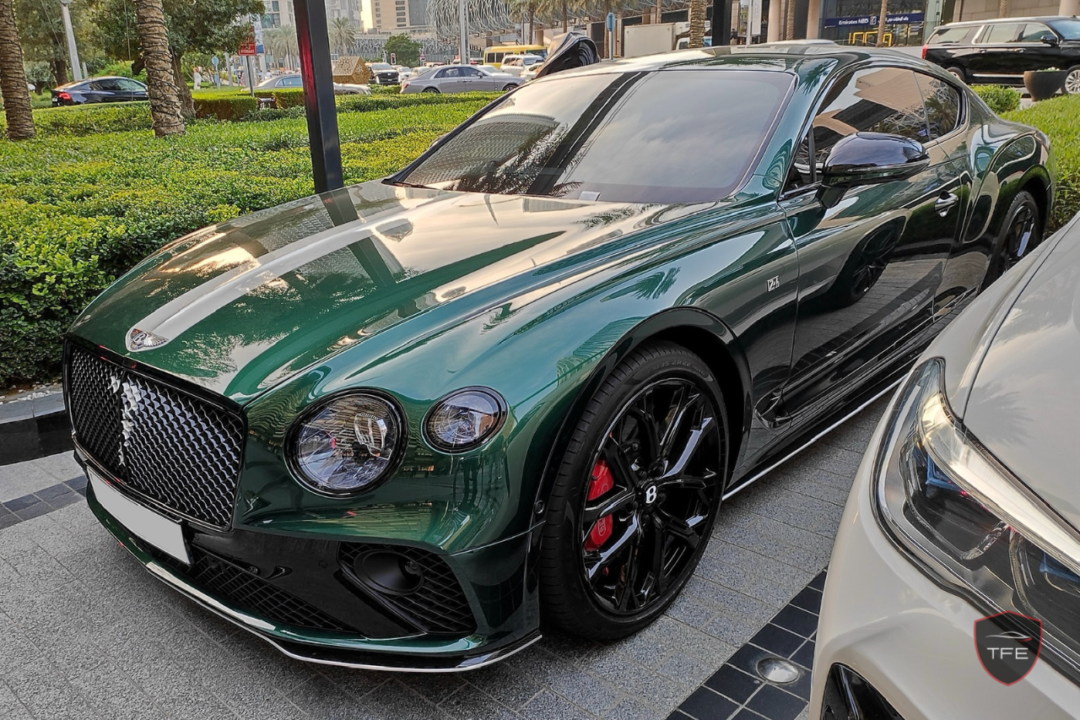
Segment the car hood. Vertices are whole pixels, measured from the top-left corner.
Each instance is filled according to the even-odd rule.
[[[1080,233],[1080,226],[1073,222],[1071,234],[1065,235],[1040,265],[1008,311],[979,366],[963,415],[966,426],[999,460],[1075,526],[1080,528],[1080,439],[1076,420],[1080,415]]]
[[[500,299],[558,282],[561,275],[584,263],[610,262],[613,246],[634,229],[692,211],[689,207],[594,202],[453,192],[393,186],[377,181],[307,198],[193,233],[166,246],[142,262],[90,305],[71,328],[76,336],[244,403],[314,363],[400,323],[412,322],[420,334],[437,320],[422,320],[433,313],[441,325],[498,304]]]

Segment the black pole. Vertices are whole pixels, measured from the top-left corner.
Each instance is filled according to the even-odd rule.
[[[713,0],[712,31],[712,47],[727,46],[731,43],[731,28],[732,0]]]
[[[293,0],[306,114],[315,189],[317,194],[343,187],[343,178],[330,53],[325,6],[323,0]]]

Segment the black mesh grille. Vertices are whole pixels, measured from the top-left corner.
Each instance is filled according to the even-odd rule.
[[[66,371],[70,409],[75,437],[88,454],[130,489],[186,516],[224,529],[230,524],[238,482],[244,433],[243,419],[194,396],[115,365],[82,348],[70,346]]]
[[[406,556],[421,568],[423,580],[418,589],[406,595],[393,595],[386,593],[377,593],[378,599],[403,615],[420,629],[427,633],[463,636],[476,632],[477,626],[465,595],[450,566],[438,555],[414,547],[384,545],[343,543],[341,547],[341,562],[350,569],[361,554],[376,551],[390,551]]]
[[[329,615],[270,583],[223,559],[192,547],[191,552],[193,564],[190,568],[170,556],[152,549],[152,553],[158,561],[163,563],[201,589],[226,601],[238,608],[272,621],[300,628],[339,632],[356,632]]]

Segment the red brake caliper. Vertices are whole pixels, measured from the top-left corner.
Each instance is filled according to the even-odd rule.
[[[592,501],[602,496],[614,487],[614,481],[610,469],[605,461],[599,459],[594,466],[587,493],[587,500]],[[607,515],[597,519],[594,523],[584,544],[585,549],[589,551],[598,550],[611,537],[613,530],[613,516]]]

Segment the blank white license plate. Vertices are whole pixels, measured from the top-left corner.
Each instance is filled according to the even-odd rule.
[[[97,500],[105,510],[136,536],[183,562],[190,565],[191,561],[184,539],[181,525],[125,497],[92,470],[87,467],[87,475]]]

